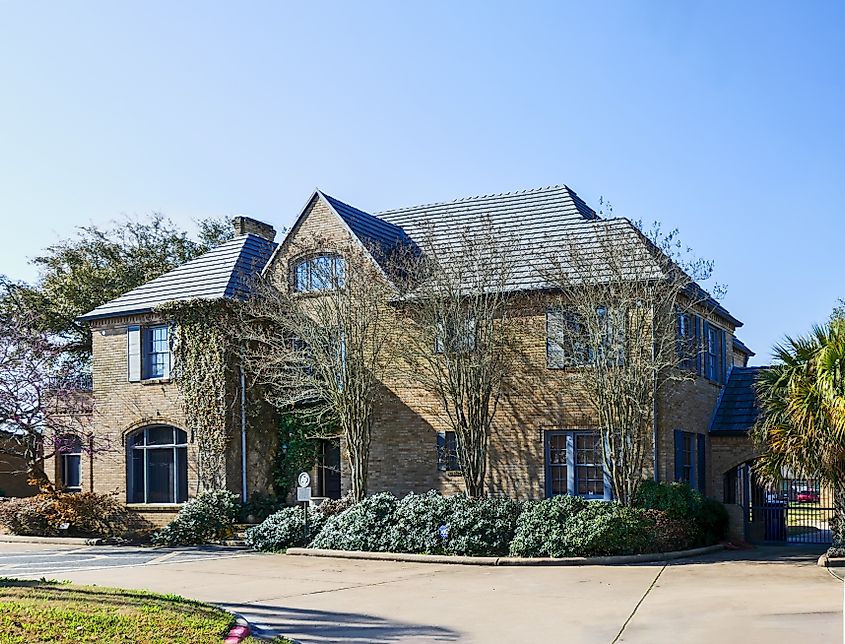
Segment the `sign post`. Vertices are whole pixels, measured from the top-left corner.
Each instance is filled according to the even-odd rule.
[[[303,503],[304,535],[306,543],[309,538],[308,513],[308,507],[310,503],[312,490],[310,486],[311,478],[308,472],[302,471],[297,478],[297,501]]]

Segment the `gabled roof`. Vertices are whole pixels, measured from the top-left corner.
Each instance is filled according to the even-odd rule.
[[[752,350],[735,336],[733,336],[733,348],[738,351],[750,357],[752,357],[756,355]]]
[[[252,234],[247,234],[232,238],[198,257],[92,310],[79,318],[83,321],[148,312],[167,302],[194,299],[243,298],[249,293],[249,280],[263,268],[276,246],[274,242]]]
[[[339,216],[347,225],[355,236],[375,255],[381,256],[399,245],[412,245],[411,240],[402,228],[385,220],[360,210],[322,192],[318,191]]]
[[[710,428],[710,433],[727,435],[747,433],[755,423],[759,414],[755,384],[760,374],[766,367],[733,367],[727,382],[719,400]]]

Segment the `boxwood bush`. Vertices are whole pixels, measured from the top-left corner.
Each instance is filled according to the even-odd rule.
[[[655,522],[643,509],[626,507],[615,502],[594,501],[588,503],[586,507],[573,515],[564,528],[563,541],[568,551],[579,556],[596,556],[638,554],[654,551],[655,531]]]
[[[354,504],[346,510],[329,518],[321,531],[312,542],[311,547],[331,549],[375,551],[389,551],[391,545],[388,537],[393,519],[398,503],[397,499],[388,493],[378,493]]]
[[[579,497],[567,496],[556,496],[544,500],[528,502],[518,520],[514,537],[510,544],[510,552],[511,556],[536,557],[558,557],[571,556],[575,554],[566,539],[566,528],[573,516],[585,508],[590,502]]]
[[[239,496],[226,490],[203,491],[193,499],[184,504],[174,520],[152,536],[153,544],[170,546],[203,544],[210,541],[230,538],[234,531],[234,525],[238,518],[241,508]]]
[[[446,527],[448,532],[444,541],[444,548],[447,553],[458,555],[495,556],[508,555],[509,546],[514,536],[516,526],[523,504],[506,498],[490,498],[478,499],[461,496],[454,496],[451,503],[452,507]]]
[[[422,494],[409,494],[398,502],[387,537],[389,551],[397,552],[436,554],[444,552],[444,540],[440,533],[441,527],[448,524],[455,505],[454,497],[445,497],[433,490]]]
[[[309,511],[307,535],[305,528],[303,511],[301,507],[286,507],[271,515],[260,524],[247,530],[244,537],[245,543],[253,549],[261,551],[278,551],[293,547],[304,546],[308,544],[313,536],[320,532],[326,521],[327,516],[317,509]]]

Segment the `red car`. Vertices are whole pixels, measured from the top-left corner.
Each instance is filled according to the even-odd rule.
[[[796,501],[800,503],[804,503],[819,502],[820,498],[819,493],[815,491],[809,490],[805,490],[797,493],[796,497]]]

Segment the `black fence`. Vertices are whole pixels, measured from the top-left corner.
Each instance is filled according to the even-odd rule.
[[[784,479],[779,485],[766,487],[752,482],[750,501],[747,516],[749,538],[756,541],[815,544],[831,544],[831,521],[834,515],[832,491],[815,480],[809,479]]]

